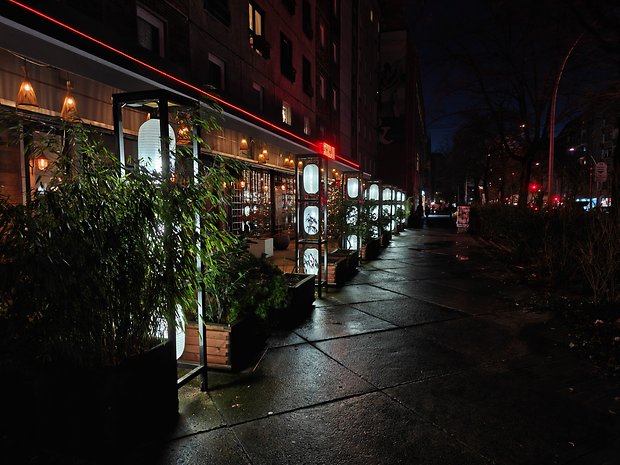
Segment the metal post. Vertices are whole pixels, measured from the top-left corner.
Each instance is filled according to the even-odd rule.
[[[557,95],[561,78],[567,62],[573,51],[585,33],[582,32],[570,48],[564,58],[554,84],[551,101],[549,127],[549,148],[548,171],[548,203],[550,206],[553,196],[553,178],[554,150],[555,116]]]

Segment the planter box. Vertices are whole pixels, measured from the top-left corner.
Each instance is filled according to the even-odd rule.
[[[288,305],[283,309],[273,313],[271,322],[276,326],[289,326],[298,324],[308,317],[312,311],[315,298],[315,291],[316,275],[293,273],[285,273],[284,275],[289,283],[288,290]]]
[[[387,247],[392,239],[392,233],[390,232],[383,232],[380,238],[380,243],[381,247]]]
[[[366,261],[374,259],[378,257],[380,252],[380,239],[376,238],[377,239],[371,239],[362,245],[361,254],[361,259]]]
[[[331,252],[330,256],[335,257],[340,257],[345,258],[346,262],[345,271],[345,279],[350,279],[355,272],[356,269],[359,264],[359,254],[357,250],[352,250],[338,249],[338,250]]]
[[[273,238],[250,238],[248,240],[249,252],[256,256],[260,258],[264,254],[268,257],[273,256]]]
[[[16,408],[3,409],[4,421],[10,425],[10,434],[15,436],[17,441],[28,437],[26,447],[41,447],[62,454],[90,456],[99,459],[103,456],[119,453],[139,443],[165,437],[178,418],[177,369],[174,344],[166,342],[145,353],[121,362],[118,366],[95,369],[70,368],[64,365],[22,366],[11,380],[11,386],[3,386],[3,401],[9,400]],[[37,438],[33,446],[31,438]]]
[[[335,285],[337,286],[342,285],[345,280],[345,276],[347,275],[347,261],[345,257],[336,257],[328,256],[327,271],[327,285]]]
[[[249,319],[245,319],[233,324],[206,323],[206,347],[207,357],[206,364],[207,368],[230,371],[242,368],[258,357],[261,348],[266,338],[265,330],[259,323]],[[185,349],[181,357],[181,361],[197,363],[200,361],[198,326],[196,322],[189,322],[186,327],[186,338]]]

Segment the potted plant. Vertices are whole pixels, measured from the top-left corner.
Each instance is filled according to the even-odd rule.
[[[203,175],[189,183],[135,167],[121,176],[121,166],[99,141],[79,124],[58,124],[51,132],[49,125],[31,125],[31,130],[51,133],[50,138],[30,138],[14,113],[3,116],[5,127],[20,139],[41,141],[28,147],[31,154],[41,150],[55,154],[48,188],[29,197],[25,205],[13,205],[0,198],[0,374],[13,382],[3,383],[4,423],[18,437],[29,437],[34,433],[44,446],[97,453],[113,451],[146,436],[155,437],[175,420],[178,408],[175,349],[166,338],[164,327],[176,324],[178,309],[190,311],[196,307],[196,291],[202,280],[196,266],[198,254],[208,258],[231,242],[228,234],[214,226],[224,217],[216,201],[228,172],[222,163],[203,168]],[[202,216],[202,228],[196,228],[195,217]]]
[[[264,342],[267,332],[267,324],[270,314],[284,307],[287,302],[287,285],[282,272],[268,261],[265,256],[256,257],[247,250],[243,238],[234,238],[226,249],[213,255],[204,270],[202,279],[205,288],[206,330],[206,354],[208,367],[229,370],[241,368],[258,355],[260,346]],[[195,361],[200,357],[195,346],[192,350],[187,346],[182,358]],[[197,328],[197,323],[189,325]]]

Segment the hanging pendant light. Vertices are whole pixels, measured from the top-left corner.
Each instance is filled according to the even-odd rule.
[[[38,108],[38,102],[34,88],[28,77],[27,69],[25,65],[23,67],[23,72],[24,76],[21,82],[19,90],[16,97],[16,108]]]
[[[80,119],[77,111],[76,102],[74,98],[71,93],[71,83],[67,79],[66,84],[67,91],[63,103],[61,111],[61,118],[66,121],[77,121]]]

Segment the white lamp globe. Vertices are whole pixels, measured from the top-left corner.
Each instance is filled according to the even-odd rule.
[[[371,200],[378,201],[379,199],[379,188],[377,184],[371,184],[368,191],[368,199]]]
[[[347,193],[349,198],[357,198],[359,194],[359,180],[356,178],[348,178],[347,181]]]
[[[138,157],[148,170],[161,174],[162,170],[161,142],[160,135],[160,120],[156,118],[151,118],[141,125],[138,132]],[[174,153],[176,149],[176,141],[173,127],[168,125],[168,129],[170,161],[170,167],[174,166]]]
[[[312,195],[317,193],[319,189],[319,170],[318,165],[314,164],[307,164],[303,170],[303,187],[305,192]]]

